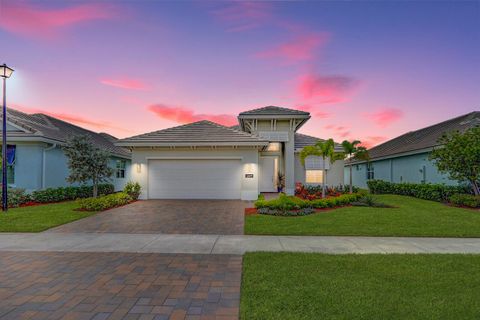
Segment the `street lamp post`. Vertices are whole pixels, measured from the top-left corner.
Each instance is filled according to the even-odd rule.
[[[7,179],[7,145],[6,122],[7,115],[6,112],[6,79],[10,77],[14,70],[5,64],[0,65],[0,75],[3,79],[3,111],[2,109],[3,114],[2,139],[2,210],[7,212],[8,206],[8,198],[7,200],[8,195],[7,190],[8,190]]]

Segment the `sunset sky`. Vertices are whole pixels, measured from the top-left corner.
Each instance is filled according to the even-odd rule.
[[[0,63],[6,63],[16,70],[8,83],[8,105],[28,113],[43,112],[95,131],[105,131],[119,138],[204,119],[228,125],[235,124],[238,112],[268,105],[274,105],[311,111],[312,118],[300,131],[322,138],[359,139],[371,146],[404,133],[459,115],[480,109],[480,1],[464,1],[254,2],[68,1],[36,1],[0,0]]]

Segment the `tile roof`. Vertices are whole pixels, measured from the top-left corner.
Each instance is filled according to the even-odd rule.
[[[267,106],[265,107],[259,108],[243,112],[242,111],[239,115],[240,117],[244,115],[282,115],[303,116],[308,116],[311,114],[310,113],[303,111],[292,109],[285,108],[274,106]]]
[[[435,146],[439,145],[438,141],[441,136],[445,133],[456,131],[462,132],[475,126],[480,126],[480,111],[476,111],[451,119],[442,122],[431,126],[407,133],[369,149],[369,154],[371,159],[389,157],[393,157],[398,154],[431,148]],[[356,163],[360,161],[352,161]]]
[[[27,131],[25,132],[9,132],[8,136],[10,140],[14,140],[18,138],[26,139],[31,138],[43,138],[55,141],[59,143],[65,143],[69,137],[77,135],[87,135],[97,147],[107,151],[115,155],[126,158],[130,158],[131,154],[129,150],[121,147],[115,146],[113,142],[117,139],[110,135],[97,133],[47,115],[39,113],[35,114],[27,114],[14,109],[7,109],[7,120],[11,123]],[[0,119],[2,117],[0,113]]]
[[[318,138],[316,137],[298,133],[297,134],[296,132],[294,137],[295,141],[294,148],[297,149],[295,150],[304,148],[306,146],[310,146],[314,145],[319,141],[325,141],[325,139]],[[335,142],[335,147],[336,151],[338,151],[343,150],[340,144],[339,144]]]
[[[230,143],[236,145],[267,145],[266,141],[254,135],[209,121],[204,120],[170,128],[135,136],[117,141],[117,145],[130,146],[139,145],[143,146],[156,145],[178,145],[199,144],[212,145]]]

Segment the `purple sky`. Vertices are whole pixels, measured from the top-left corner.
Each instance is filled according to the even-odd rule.
[[[457,1],[259,2],[64,1],[36,1],[0,0],[0,18],[1,60],[17,70],[8,83],[8,105],[27,112],[44,112],[96,131],[104,131],[123,137],[199,120],[206,119],[229,125],[235,123],[238,112],[267,105],[274,105],[310,111],[313,117],[301,131],[321,138],[360,139],[370,146],[408,131],[480,109],[480,1]]]

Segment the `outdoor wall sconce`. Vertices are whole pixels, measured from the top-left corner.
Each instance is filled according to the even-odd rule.
[[[141,173],[141,164],[136,164],[136,167],[137,173]]]

